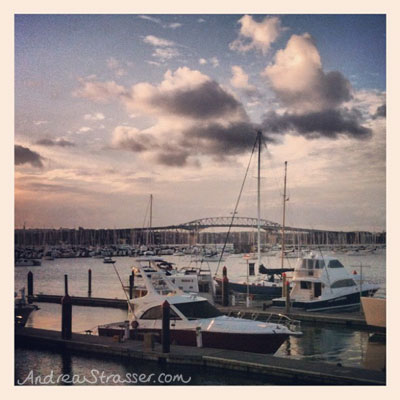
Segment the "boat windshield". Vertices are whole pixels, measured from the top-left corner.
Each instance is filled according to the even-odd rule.
[[[208,318],[212,318],[217,317],[223,315],[221,312],[206,300],[202,301],[183,303],[173,304],[184,316],[190,320],[197,319]]]

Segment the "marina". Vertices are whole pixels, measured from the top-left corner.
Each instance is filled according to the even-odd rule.
[[[26,325],[29,329],[40,329],[34,334],[37,339],[18,339],[16,352],[29,351],[21,343],[26,340],[30,343],[27,348],[39,355],[51,351],[50,357],[55,357],[60,351],[49,343],[48,347],[36,344],[42,328],[54,338],[61,338],[61,302],[64,290],[64,274],[69,276],[69,291],[72,304],[72,336],[77,335],[98,337],[98,327],[111,322],[122,326],[128,315],[128,305],[115,273],[109,265],[103,264],[102,259],[94,258],[44,260],[41,269],[33,269],[33,304],[41,309],[32,313]],[[385,369],[385,342],[369,343],[369,337],[376,331],[369,328],[361,311],[341,313],[300,312],[292,310],[288,315],[291,319],[300,321],[304,336],[285,342],[273,357],[283,358],[287,362],[303,360],[309,363],[327,363],[329,367],[340,366],[382,373]],[[240,304],[240,295],[237,299],[238,304],[224,307],[217,303],[217,307],[223,314],[250,320],[266,321],[272,315],[285,314],[285,310],[272,307],[271,302],[263,301],[255,301],[247,308],[245,302]],[[248,382],[267,381],[271,384],[285,384],[279,374],[271,373],[272,363],[267,367],[259,365],[252,371],[240,363],[239,370],[251,371],[241,378]],[[378,281],[384,280],[379,270],[384,260],[384,252],[380,256],[370,255],[360,261],[371,266],[363,270],[366,277]],[[128,286],[134,259],[129,257],[119,257],[114,265]],[[240,276],[246,264],[242,257],[232,256],[227,259],[231,261],[228,276]],[[16,269],[16,286],[26,286],[29,267]],[[169,261],[180,267],[190,264],[190,256],[165,256]],[[306,378],[308,367],[297,377],[299,384],[312,384],[314,378]],[[217,361],[218,368],[232,370],[231,364],[224,361]],[[88,266],[91,271],[91,297],[88,297]],[[186,359],[185,364],[176,364],[176,368],[184,372],[177,365],[199,365]],[[338,384],[328,378],[321,378],[321,382],[328,384]],[[251,359],[257,360],[256,353],[248,353],[247,362]],[[270,257],[270,263],[280,263],[279,257]],[[89,354],[104,359],[105,355],[97,354],[95,350]],[[212,271],[216,271],[217,265],[213,262],[210,266]],[[208,379],[200,374],[197,378],[202,382]],[[381,285],[380,292],[385,294],[385,286]],[[50,281],[49,285],[44,284],[43,277]],[[135,361],[136,368],[140,370],[140,365]],[[151,364],[151,357],[144,358]],[[212,363],[200,364],[212,367]],[[143,346],[143,342],[139,341],[137,346]],[[107,339],[114,345],[112,337]],[[193,351],[201,350],[194,346]],[[316,341],[321,343],[315,348]],[[338,348],[334,343],[341,343]],[[357,384],[370,384],[365,382]]]
[[[298,397],[295,386],[377,386],[367,394],[377,397],[377,390],[388,387],[387,355],[394,360],[393,334],[387,313],[389,309],[387,282],[395,285],[387,259],[387,224],[386,49],[386,14],[361,13],[335,14],[266,14],[262,8],[254,14],[141,14],[127,13],[58,14],[14,13],[14,151],[14,210],[6,213],[14,225],[12,253],[14,297],[13,349],[14,389],[19,386],[93,386],[171,385],[294,386],[292,397]]]

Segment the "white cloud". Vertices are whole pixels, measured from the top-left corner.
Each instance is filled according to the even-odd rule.
[[[183,25],[180,23],[170,23],[168,26],[169,28],[174,29],[181,27]]]
[[[160,19],[153,17],[147,16],[149,15],[140,15],[137,17],[145,20],[148,20],[155,23],[159,24],[161,23]]]
[[[275,54],[274,63],[266,67],[263,74],[268,78],[271,83],[273,89],[284,104],[293,110],[298,112],[315,111],[330,109],[337,106],[351,98],[351,87],[349,81],[342,76],[339,72],[334,72],[325,73],[322,68],[322,64],[320,55],[311,36],[307,33],[302,35],[292,35],[287,44],[285,49],[280,50]]]
[[[84,119],[90,121],[100,121],[105,119],[105,118],[104,114],[103,114],[99,112],[91,114],[86,114],[84,115]]]
[[[153,46],[160,47],[170,47],[175,45],[176,44],[172,41],[154,36],[152,35],[147,35],[143,40],[144,42]]]
[[[89,127],[85,126],[84,126],[80,128],[79,129],[77,132],[78,133],[84,133],[88,132],[93,131],[93,129]]]
[[[96,81],[86,81],[83,79],[79,79],[80,84],[81,82],[81,87],[73,92],[74,96],[83,98],[87,98],[95,102],[102,103],[106,103],[110,102],[115,99],[124,94],[125,90],[124,88],[113,81],[102,82]]]
[[[165,61],[171,59],[180,55],[179,51],[177,49],[173,48],[156,48],[152,55],[152,56],[161,60],[161,61]]]
[[[238,21],[241,25],[239,37],[230,44],[230,49],[242,52],[246,52],[250,50],[260,50],[264,54],[266,54],[272,44],[276,39],[282,30],[280,19],[277,17],[267,17],[261,22],[257,22],[251,17],[253,16],[245,15]]]
[[[219,66],[219,62],[218,58],[214,56],[215,57],[210,58],[210,63],[214,66],[212,67],[217,67]]]

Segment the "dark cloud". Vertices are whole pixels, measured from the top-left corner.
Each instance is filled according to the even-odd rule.
[[[37,141],[36,144],[44,146],[51,146],[70,147],[75,146],[75,144],[74,143],[64,139],[60,139],[54,140],[46,138],[45,138]]]
[[[327,137],[336,138],[342,134],[356,138],[367,138],[372,134],[369,128],[362,126],[360,122],[361,116],[360,112],[356,110],[337,109],[313,112],[302,114],[294,114],[286,113],[280,116],[274,112],[267,113],[262,124],[263,131],[273,133],[285,133],[294,132],[309,138]]]
[[[215,81],[207,81],[193,88],[187,88],[179,89],[169,92],[165,92],[153,97],[151,104],[175,115],[199,119],[208,119],[218,117],[222,117],[237,113],[245,114],[242,104],[235,99],[232,95],[227,92]]]
[[[165,148],[157,154],[156,159],[158,163],[168,166],[173,167],[179,167],[187,165],[187,160],[190,154],[189,150],[181,149]]]
[[[26,163],[30,163],[32,166],[42,168],[43,166],[43,162],[42,164],[43,157],[41,156],[37,152],[33,151],[26,147],[18,145],[15,145],[15,165],[21,165]]]
[[[289,88],[286,90],[274,88],[279,99],[287,106],[294,109],[307,110],[316,110],[331,109],[339,106],[344,102],[351,100],[351,87],[350,83],[340,72],[334,71],[325,74],[322,70],[317,73],[314,81],[306,88],[299,90]]]
[[[373,119],[384,118],[386,118],[386,104],[383,104],[377,108],[376,112],[373,116]]]
[[[244,153],[249,151],[254,143],[256,136],[257,126],[246,122],[232,123],[226,126],[216,123],[205,124],[190,128],[183,133],[180,145],[186,148],[190,148],[194,151],[207,155],[235,155]],[[267,142],[273,140],[266,137]]]

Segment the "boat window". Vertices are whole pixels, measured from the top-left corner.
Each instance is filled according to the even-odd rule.
[[[353,279],[342,279],[344,280],[339,280],[335,282],[331,285],[331,288],[338,288],[347,287],[356,286],[356,284]]]
[[[325,261],[321,259],[317,259],[319,260],[316,260],[316,264],[315,268],[318,269],[323,269],[325,266]]]
[[[336,260],[330,260],[328,266],[330,268],[344,268],[344,266],[339,262],[341,261],[334,259]]]
[[[185,317],[189,319],[212,318],[217,317],[223,315],[221,312],[208,302],[207,300],[202,301],[185,303],[173,304],[177,309],[185,315]]]
[[[161,306],[157,306],[151,308],[144,313],[141,317],[141,319],[145,319],[154,320],[162,319],[162,308]],[[170,308],[170,319],[177,320],[181,319],[180,318],[172,308]]]
[[[311,289],[311,282],[307,281],[300,281],[300,288],[303,289]]]

